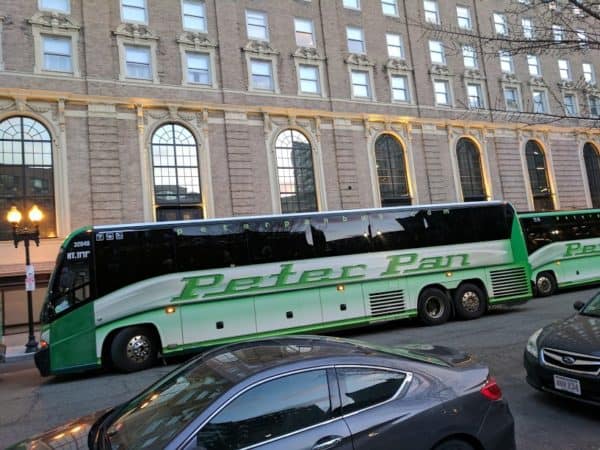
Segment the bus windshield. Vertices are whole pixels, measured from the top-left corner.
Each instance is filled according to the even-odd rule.
[[[71,239],[65,247],[61,249],[57,259],[56,267],[51,279],[48,291],[42,311],[41,320],[46,323],[80,303],[90,299],[90,265],[91,245],[90,236],[86,234]]]

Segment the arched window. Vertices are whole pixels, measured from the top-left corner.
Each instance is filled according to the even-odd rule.
[[[410,205],[411,200],[408,183],[404,154],[404,150],[399,141],[389,134],[383,134],[376,139],[375,150],[377,172],[381,201],[381,206],[385,207],[389,206]]]
[[[465,138],[461,138],[457,144],[457,156],[463,199],[465,202],[476,201],[482,201],[487,200],[487,197],[483,180],[480,152],[472,140]]]
[[[313,166],[312,149],[308,140],[301,132],[294,130],[285,130],[277,137],[275,146],[277,163],[277,172],[281,205],[282,213],[317,211],[318,210]]]
[[[543,150],[537,142],[531,140],[526,143],[526,156],[530,182],[534,204],[535,211],[555,210],[552,197],[552,193],[549,182],[547,170],[546,159]]]
[[[157,129],[152,138],[152,158],[156,217],[157,221],[198,219],[203,217],[203,209],[200,182],[197,144],[195,138],[187,128],[175,123],[169,123]]]
[[[28,117],[12,117],[0,122],[0,216],[4,219],[7,211],[13,205],[17,206],[25,217],[30,208],[35,204],[43,211],[44,217],[39,227],[41,237],[56,237],[56,227],[52,148],[52,142],[50,134],[46,127],[40,122]],[[4,220],[0,220],[0,240],[7,240],[12,239],[12,231],[9,224]]]
[[[596,147],[590,143],[586,143],[584,146],[584,157],[591,199],[593,208],[600,208],[600,156]]]

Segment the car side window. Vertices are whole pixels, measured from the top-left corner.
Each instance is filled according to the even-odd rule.
[[[256,386],[238,397],[229,404],[203,427],[197,435],[192,446],[185,447],[188,450],[194,449],[203,450],[236,450],[276,438],[328,420],[332,417],[326,370],[315,370],[295,374],[275,379]]]
[[[355,367],[342,367],[336,369],[340,389],[342,405],[342,414],[347,414],[372,406],[390,399],[397,393],[406,377],[404,373],[373,368]]]

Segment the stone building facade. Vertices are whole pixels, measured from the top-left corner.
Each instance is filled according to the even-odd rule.
[[[598,52],[583,48],[580,53],[505,57],[480,54],[481,48],[424,34],[422,23],[433,22],[485,32],[501,32],[504,1],[480,0],[27,0],[0,0],[0,175],[0,211],[16,203],[22,210],[38,200],[46,214],[40,247],[31,249],[41,288],[50,271],[62,240],[73,229],[92,224],[150,221],[173,217],[218,217],[277,213],[295,210],[336,210],[396,204],[423,204],[499,198],[513,203],[518,210],[598,208],[600,136],[593,123],[600,112],[594,70],[600,63]],[[22,248],[14,249],[7,224],[0,226],[0,288],[7,326],[23,323]],[[308,160],[289,156],[300,147],[309,153]],[[183,152],[179,163],[168,158],[169,151]],[[506,22],[507,33],[524,33]]]

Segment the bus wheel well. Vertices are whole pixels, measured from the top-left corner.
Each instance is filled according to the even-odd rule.
[[[465,443],[472,447],[475,450],[484,450],[483,446],[476,437],[468,434],[455,434],[446,437],[439,441],[432,447],[434,450],[444,446],[445,443],[456,442],[456,441]]]
[[[484,283],[481,279],[475,278],[473,279],[468,279],[462,280],[456,288],[449,290],[453,298],[455,294],[458,289],[462,286],[467,283],[472,284],[476,286],[481,289],[486,296],[486,302],[489,298],[489,295],[487,291],[486,287]]]
[[[113,341],[116,336],[120,331],[130,327],[141,327],[147,330],[152,337],[154,339],[158,349],[162,349],[162,345],[159,332],[155,325],[151,323],[141,323],[133,325],[120,327],[110,331],[104,340],[102,348],[102,365],[105,367],[113,368],[113,365],[111,355],[111,346]]]

